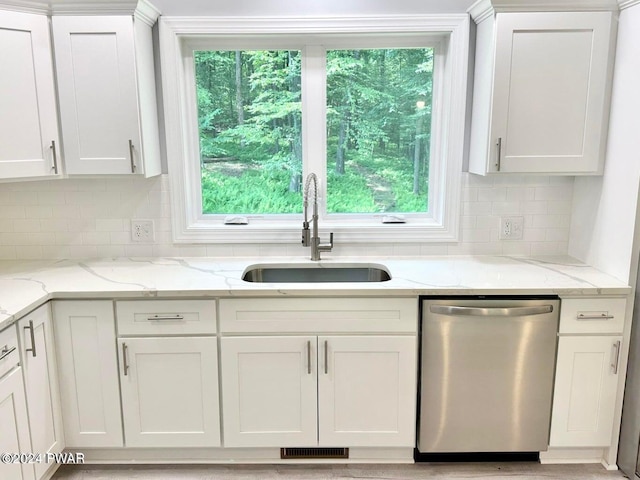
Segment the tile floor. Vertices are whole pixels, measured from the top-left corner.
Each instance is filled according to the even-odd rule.
[[[62,466],[52,480],[304,480],[405,480],[428,479],[434,480],[467,479],[536,480],[609,480],[626,478],[620,471],[607,471],[600,465],[541,465],[534,462],[514,463],[425,463],[405,465],[315,465],[311,466],[289,465],[225,465],[168,467],[80,466]]]

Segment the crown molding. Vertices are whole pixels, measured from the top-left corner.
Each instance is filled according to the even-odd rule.
[[[0,9],[29,13],[48,15],[132,15],[148,24],[153,25],[161,12],[147,0],[50,0],[46,1],[28,0],[0,0]]]
[[[631,7],[635,5],[640,4],[640,0],[618,0],[619,8],[621,10]]]
[[[0,9],[20,12],[24,13],[41,14],[48,15],[51,11],[50,4],[47,2],[23,0],[0,0]]]
[[[546,12],[569,11],[617,11],[622,8],[622,4],[629,4],[640,3],[640,0],[521,0],[477,0],[467,11],[475,22],[478,23],[496,13],[513,12]]]

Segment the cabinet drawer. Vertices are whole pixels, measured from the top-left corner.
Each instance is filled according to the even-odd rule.
[[[216,334],[216,304],[214,300],[136,300],[134,301],[116,301],[116,308],[118,331],[118,335],[173,335],[196,334]]]
[[[17,337],[15,324],[0,332],[0,378],[2,377],[12,369],[19,363],[19,354]]]
[[[221,331],[230,333],[271,332],[294,332],[307,333],[330,332],[364,332],[417,333],[418,303],[417,298],[381,298],[304,298],[220,299]]]
[[[562,299],[559,332],[562,334],[585,333],[622,333],[624,323],[626,302],[626,298],[599,298],[572,298]]]

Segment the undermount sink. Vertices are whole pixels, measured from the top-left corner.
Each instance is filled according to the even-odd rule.
[[[325,265],[303,264],[288,264],[286,265],[252,265],[246,269],[242,277],[243,281],[262,283],[316,283],[339,282],[383,282],[392,279],[389,273],[382,265],[358,264]]]

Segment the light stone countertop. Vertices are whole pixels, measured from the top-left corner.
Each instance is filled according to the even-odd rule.
[[[86,260],[0,261],[0,330],[15,322],[19,318],[50,299],[190,297],[287,296],[373,296],[464,295],[532,295],[555,294],[563,296],[596,295],[626,295],[632,290],[623,282],[569,257],[449,256],[416,257],[395,257],[387,259],[364,257],[328,258],[316,263],[301,257],[245,258],[126,258]],[[389,281],[377,283],[250,283],[240,279],[248,265],[291,264],[297,265],[312,264],[319,267],[339,264],[384,265],[392,277]]]

